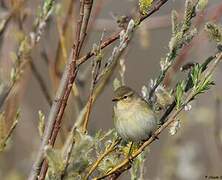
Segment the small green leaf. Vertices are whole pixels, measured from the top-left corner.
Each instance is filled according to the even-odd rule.
[[[195,90],[197,88],[200,78],[202,71],[202,69],[200,65],[199,64],[195,64],[195,65],[191,71],[191,76],[194,88]]]
[[[210,79],[212,79],[212,75],[209,75],[208,77],[203,80],[203,82],[201,82],[198,86],[197,90],[197,94],[204,93],[207,89],[208,91],[213,84],[214,86],[214,82]]]
[[[43,9],[43,16],[48,16],[48,14],[50,14],[53,8],[53,6],[54,0],[44,0]]]
[[[176,87],[176,106],[178,110],[181,106],[182,104],[182,98],[185,91],[185,81],[181,81],[183,82],[178,83]]]

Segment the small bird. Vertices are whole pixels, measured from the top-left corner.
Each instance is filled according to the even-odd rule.
[[[112,100],[114,103],[114,112],[113,116],[114,120],[114,125],[118,133],[124,140],[128,140],[133,142],[137,142],[148,139],[152,134],[157,127],[157,121],[155,115],[155,114],[148,103],[134,91],[130,88],[126,86],[121,86],[115,90],[113,99]]]

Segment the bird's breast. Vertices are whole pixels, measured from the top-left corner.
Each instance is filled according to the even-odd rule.
[[[146,139],[150,136],[151,132],[155,129],[157,125],[155,117],[153,112],[149,108],[145,106],[140,106],[139,104],[135,104],[130,107],[124,108],[126,109],[122,108],[115,107],[114,110],[114,121],[117,132],[119,133],[121,137],[127,140],[138,141]]]

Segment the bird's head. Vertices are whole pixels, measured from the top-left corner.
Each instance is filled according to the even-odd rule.
[[[112,101],[116,103],[115,104],[122,108],[126,108],[132,104],[138,97],[137,93],[133,90],[130,88],[126,86],[122,86],[118,88],[114,91],[114,95]]]

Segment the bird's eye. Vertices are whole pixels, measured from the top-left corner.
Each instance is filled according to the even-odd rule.
[[[124,96],[123,99],[126,99],[127,97],[128,96]]]

